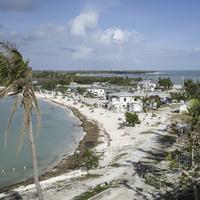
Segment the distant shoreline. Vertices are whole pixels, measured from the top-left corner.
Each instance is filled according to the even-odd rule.
[[[159,71],[154,70],[72,70],[68,71],[60,70],[55,71],[58,72],[66,73],[79,74],[84,74],[82,75],[87,74],[140,74],[155,73]],[[50,72],[56,72],[53,70],[42,70],[43,71]],[[34,70],[35,73],[40,72],[42,71],[41,70]]]

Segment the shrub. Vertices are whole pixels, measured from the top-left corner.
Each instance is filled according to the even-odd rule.
[[[86,150],[83,155],[81,159],[80,158],[80,162],[79,164],[82,169],[86,171],[89,171],[90,169],[94,169],[98,167],[99,163],[99,159],[100,159],[98,155],[94,154],[96,153],[90,150]]]
[[[135,124],[139,124],[140,122],[138,115],[135,113],[126,112],[125,114],[125,118],[127,123],[132,126],[135,126]]]

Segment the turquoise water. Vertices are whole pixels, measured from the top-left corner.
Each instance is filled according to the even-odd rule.
[[[83,132],[78,119],[71,115],[71,111],[67,109],[63,109],[62,107],[49,103],[48,103],[41,100],[39,101],[41,113],[41,126],[40,133],[36,140],[38,160],[39,169],[40,173],[47,169],[51,165],[63,155],[67,152],[71,153],[77,144],[78,146],[78,141],[81,137]],[[7,100],[0,100],[0,187],[16,183],[27,179],[27,178],[32,176],[32,170],[31,153],[27,134],[24,139],[21,151],[17,153],[19,138],[19,131],[21,127],[22,122],[23,112],[22,108],[19,108],[14,118],[12,126],[9,131],[8,136],[7,148],[4,151],[4,135],[10,112],[12,103],[15,99],[11,98]],[[35,115],[33,118],[34,125],[35,123]]]

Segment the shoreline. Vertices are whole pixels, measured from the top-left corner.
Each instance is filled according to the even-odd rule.
[[[97,121],[92,121],[87,119],[87,117],[82,114],[78,109],[68,105],[68,106],[50,99],[45,99],[52,103],[62,106],[64,109],[66,108],[70,109],[73,115],[79,119],[83,128],[83,136],[80,141],[78,145],[73,153],[67,153],[63,154],[62,158],[58,159],[55,163],[44,171],[39,177],[40,181],[43,181],[72,171],[75,170],[79,169],[77,165],[75,156],[78,151],[81,156],[82,156],[86,150],[91,149],[92,149],[97,146],[99,142],[98,141],[100,129],[99,125]],[[5,193],[11,191],[16,188],[22,186],[26,186],[30,184],[33,184],[33,178],[30,178],[26,180],[15,184],[14,184],[0,188],[0,193]]]
[[[75,114],[81,113],[91,124],[95,124],[99,128],[98,141],[97,145],[94,150],[101,156],[100,164],[98,168],[91,171],[92,176],[86,177],[87,173],[80,170],[72,169],[72,170],[57,176],[56,175],[51,178],[46,173],[46,180],[41,182],[45,199],[67,199],[71,200],[76,198],[87,192],[92,188],[96,188],[100,185],[104,185],[108,183],[117,183],[119,190],[114,187],[109,188],[110,194],[106,191],[100,195],[104,195],[99,199],[132,199],[134,195],[138,196],[137,192],[130,191],[121,186],[121,180],[126,180],[133,188],[137,187],[144,188],[144,194],[151,192],[151,188],[141,180],[132,164],[140,161],[145,162],[152,160],[152,153],[156,150],[159,145],[159,138],[167,133],[166,127],[170,124],[170,119],[173,114],[172,110],[178,105],[164,106],[159,109],[145,113],[143,112],[138,114],[141,121],[141,123],[133,127],[131,126],[126,126],[122,129],[119,129],[120,125],[125,119],[124,113],[115,113],[100,107],[91,110],[91,107],[85,106],[81,103],[74,103],[74,101],[67,101],[59,99],[50,99],[51,102],[55,101],[61,106],[65,105],[68,108]],[[34,183],[23,187],[15,187],[14,191],[19,193],[22,197],[36,200]],[[0,197],[4,197],[10,193],[2,193]]]

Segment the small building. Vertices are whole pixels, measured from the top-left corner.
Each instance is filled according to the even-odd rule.
[[[92,88],[87,88],[86,90],[91,93],[96,97],[105,99],[106,98],[106,94],[105,89],[100,87],[94,86],[90,87]]]
[[[142,103],[142,101],[135,96],[134,93],[124,92],[121,92],[117,93],[113,93],[109,94],[109,100],[108,104],[107,109],[111,110],[115,112],[128,112],[126,111],[135,112],[141,112],[143,108]]]
[[[156,86],[156,84],[151,81],[153,80],[144,80],[137,83],[137,89],[140,91],[144,91],[142,90],[149,91],[153,92],[155,90]]]
[[[141,100],[137,100],[135,101],[130,103],[127,111],[134,112],[142,112],[143,110],[143,104]]]
[[[77,90],[78,84],[74,82],[70,83],[70,85],[68,87],[68,92],[76,92]]]

